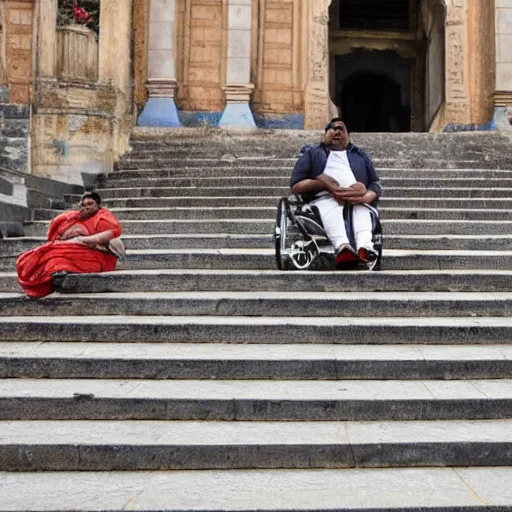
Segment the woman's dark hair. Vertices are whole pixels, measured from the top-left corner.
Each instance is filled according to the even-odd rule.
[[[335,117],[334,119],[333,117],[325,127],[325,132],[326,132],[332,127],[334,123],[339,122],[343,122],[341,123],[345,124],[343,120],[339,117]]]
[[[99,194],[95,192],[86,192],[81,196],[80,203],[82,203],[82,201],[86,199],[90,199],[94,200],[97,204],[99,206],[101,206],[101,198]]]

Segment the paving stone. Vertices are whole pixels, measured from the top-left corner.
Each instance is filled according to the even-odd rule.
[[[293,510],[306,511],[334,510],[347,512],[356,510],[378,512],[392,510],[446,512],[456,510],[490,510],[505,511],[512,502],[509,483],[512,476],[510,467],[460,469],[440,468],[321,470],[314,471],[302,470],[178,471],[167,472],[55,473],[0,473],[0,481],[5,494],[0,510],[18,512],[29,510],[40,511],[72,510],[77,511],[114,510],[128,509],[136,511],[247,511],[252,510],[277,511]]]
[[[478,466],[507,464],[512,454],[512,435],[511,420],[482,421],[378,422],[258,422],[128,421],[5,421],[0,423],[0,469],[12,471],[42,470],[51,471],[94,471],[194,469],[283,469],[424,466]]]
[[[365,346],[355,345],[260,344],[256,345],[156,343],[135,344],[89,343],[18,342],[9,341],[0,343],[0,378],[79,378],[181,379],[298,379],[313,380],[354,379],[376,380],[389,379],[417,379],[506,378],[512,374],[512,345],[476,346],[374,345],[370,353]]]
[[[444,381],[392,380],[369,381],[361,380],[314,381],[228,380],[174,380],[170,381],[77,379],[56,380],[48,379],[3,379],[0,383],[0,420],[84,419],[97,420],[201,420],[224,421],[332,421],[343,420],[358,421],[395,420],[509,419],[512,413],[512,381],[503,378],[497,381],[483,380]]]
[[[376,296],[374,292],[311,292],[306,295],[301,292],[237,292],[134,292],[102,294],[78,294],[54,295],[38,301],[29,300],[22,294],[0,293],[0,316],[36,315],[41,316],[93,314],[104,315],[169,315],[222,316],[357,317],[377,316],[382,317],[468,317],[505,317],[512,308],[512,293],[493,293],[477,292],[467,293],[445,292],[382,292]]]

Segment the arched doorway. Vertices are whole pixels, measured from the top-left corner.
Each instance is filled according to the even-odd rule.
[[[338,56],[335,60],[336,91],[335,102],[338,107],[339,113],[351,131],[382,132],[405,132],[410,131],[411,105],[411,73],[412,61],[402,58],[394,52],[380,52],[359,50],[343,56]]]
[[[330,5],[329,16],[330,98],[351,131],[382,131],[391,132],[414,131],[428,131],[445,100],[445,32],[446,10],[441,0],[347,0],[333,0]]]

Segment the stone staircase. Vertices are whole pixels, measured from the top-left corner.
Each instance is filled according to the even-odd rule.
[[[370,150],[386,191],[381,206],[385,241],[382,272],[280,272],[275,269],[272,233],[278,196],[288,194],[287,183],[299,147],[317,140],[321,134],[308,132],[260,132],[256,135],[194,130],[134,131],[132,150],[103,184],[102,198],[122,221],[128,256],[115,273],[66,277],[62,292],[38,301],[26,299],[18,290],[14,272],[15,255],[42,241],[53,210],[40,211],[41,219],[26,226],[26,238],[2,240],[0,285],[0,511],[117,511],[285,511],[421,511],[512,511],[512,198],[512,158],[510,139],[497,134],[357,134],[353,139]]]

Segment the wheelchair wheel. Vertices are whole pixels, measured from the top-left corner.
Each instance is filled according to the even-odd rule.
[[[288,226],[288,222],[286,198],[281,198],[278,205],[274,234],[275,252],[277,267],[280,270],[290,270],[292,265],[289,255],[286,251],[286,243]]]
[[[377,252],[378,256],[376,260],[368,265],[369,269],[373,271],[377,271],[381,270],[383,250],[383,240],[382,227],[379,219],[377,218],[375,222],[374,234],[373,238],[374,248]]]
[[[315,258],[310,246],[312,242],[305,241],[298,227],[291,221],[289,213],[289,202],[287,198],[282,198],[278,205],[274,235],[275,251],[277,267],[280,270],[298,270],[307,269],[311,264]]]

